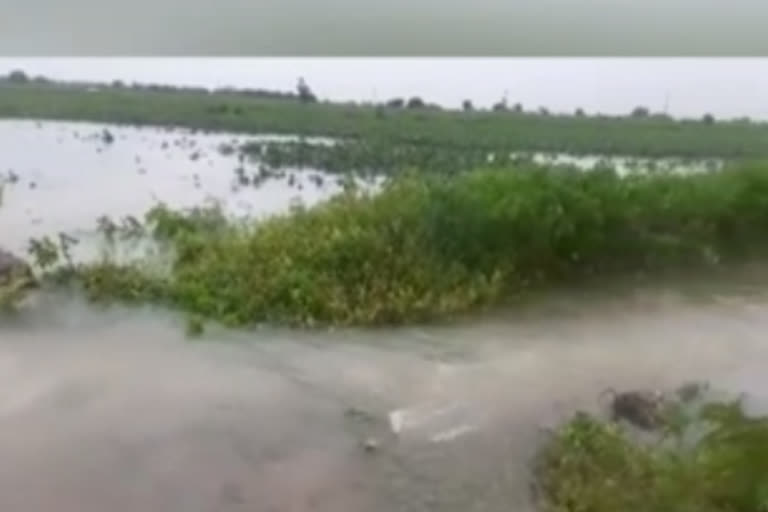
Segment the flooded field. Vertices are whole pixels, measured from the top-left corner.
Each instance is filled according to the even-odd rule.
[[[209,200],[221,201],[228,212],[234,215],[256,216],[286,210],[293,201],[299,200],[308,205],[328,197],[340,189],[333,179],[325,180],[321,186],[311,179],[318,173],[288,169],[285,179],[266,181],[257,187],[240,185],[236,169],[255,174],[256,169],[239,160],[238,155],[221,150],[222,145],[234,146],[243,141],[245,137],[233,135],[209,135],[183,130],[119,127],[79,123],[19,121],[0,121],[0,147],[3,157],[0,167],[0,180],[5,182],[0,227],[5,249],[23,252],[29,238],[65,232],[72,236],[86,235],[94,230],[98,216],[108,215],[116,219],[128,215],[141,216],[151,207],[161,201],[173,207],[193,207]],[[287,138],[274,136],[264,140],[283,140]],[[114,139],[109,142],[105,141],[105,134]]]
[[[590,170],[600,166],[611,166],[621,175],[626,175],[635,172],[647,172],[651,171],[689,173],[710,171],[722,168],[724,162],[719,159],[652,158],[616,157],[607,157],[599,155],[573,155],[561,153],[536,153],[530,156],[533,161],[538,164],[547,164],[575,166],[585,170]]]
[[[45,295],[19,316],[0,320],[0,510],[14,512],[241,511],[289,512],[428,511],[448,512],[529,510],[528,461],[542,428],[562,420],[578,408],[597,409],[599,393],[607,387],[676,386],[689,379],[709,380],[716,387],[749,392],[754,408],[768,405],[764,367],[768,351],[763,334],[768,326],[768,267],[740,268],[704,283],[694,280],[623,290],[561,292],[516,312],[503,311],[445,326],[366,330],[300,331],[273,329],[234,332],[211,327],[200,340],[186,339],[181,317],[154,309],[94,308],[71,296]],[[217,148],[234,137],[109,127],[115,141],[105,144],[101,125],[13,123],[0,123],[1,164],[16,177],[7,187],[0,215],[1,245],[22,252],[28,237],[65,231],[76,236],[93,228],[98,215],[140,215],[159,199],[176,206],[196,206],[209,195],[224,201],[232,213],[262,214],[286,208],[296,196],[309,203],[332,195],[335,185],[267,183],[258,188],[233,185],[238,157],[219,154]]]
[[[221,201],[228,213],[240,216],[258,216],[286,210],[295,200],[309,205],[329,197],[341,189],[337,178],[311,169],[282,169],[284,176],[280,179],[268,179],[257,184],[243,183],[240,176],[248,178],[259,173],[259,164],[247,158],[241,159],[233,149],[244,142],[292,140],[286,136],[254,136],[211,134],[178,129],[119,127],[88,123],[0,121],[0,147],[3,157],[0,167],[0,183],[4,183],[0,221],[3,245],[6,249],[23,252],[29,238],[64,232],[77,237],[93,233],[98,217],[104,215],[117,219],[127,215],[140,216],[161,200],[171,207],[192,207],[211,200]],[[562,154],[536,154],[531,156],[536,163],[576,165],[586,170],[601,164],[614,164],[621,173],[653,168],[693,172],[719,167],[721,161],[686,161],[678,159],[635,159],[627,157],[602,158],[597,156],[578,157]],[[308,143],[329,144],[331,140],[324,138],[309,138]]]

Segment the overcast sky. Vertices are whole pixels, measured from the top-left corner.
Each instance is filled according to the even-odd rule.
[[[103,81],[119,80],[213,87],[230,86],[287,90],[294,88],[298,77],[303,76],[319,97],[337,100],[383,100],[393,97],[419,95],[429,101],[456,107],[466,98],[485,107],[497,101],[506,93],[510,104],[520,101],[528,109],[545,106],[554,111],[572,111],[579,106],[588,112],[626,113],[639,104],[680,116],[698,117],[709,111],[718,117],[750,117],[768,120],[768,59],[586,58],[582,59],[536,58],[465,59],[445,58],[162,58],[60,58],[56,59],[0,58],[0,74],[19,68],[33,75],[39,74],[60,79],[81,79]]]

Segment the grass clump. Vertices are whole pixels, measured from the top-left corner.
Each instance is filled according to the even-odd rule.
[[[662,174],[621,177],[609,169],[585,173],[573,169],[539,167],[481,170],[449,177],[408,173],[390,182],[376,195],[356,188],[314,208],[299,208],[259,223],[231,223],[216,208],[179,212],[158,206],[147,217],[149,231],[174,254],[170,272],[164,279],[147,277],[139,267],[121,268],[110,263],[78,267],[77,274],[92,296],[160,300],[198,315],[236,325],[264,322],[309,326],[318,324],[369,325],[425,321],[500,303],[530,290],[595,276],[609,276],[711,265],[765,254],[768,223],[768,165],[754,164],[712,173],[689,175]]]
[[[684,422],[652,442],[639,442],[628,429],[581,412],[557,430],[536,456],[534,467],[536,496],[541,512],[614,512],[626,510],[656,512],[758,512],[768,509],[768,417],[753,417],[746,415],[741,402],[716,402],[712,401],[688,414]]]

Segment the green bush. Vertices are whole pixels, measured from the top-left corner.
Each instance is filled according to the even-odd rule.
[[[677,434],[667,433],[665,442],[641,442],[628,430],[616,424],[606,422],[581,412],[556,431],[538,452],[534,462],[535,486],[539,508],[542,512],[609,512],[626,511],[649,512],[760,512],[768,506],[768,417],[747,417],[740,402],[710,402],[686,418]],[[699,439],[692,434],[697,432],[705,434]]]
[[[175,260],[168,282],[148,293],[194,313],[238,325],[264,321],[293,324],[383,324],[430,320],[498,303],[530,290],[577,279],[711,265],[765,254],[768,225],[768,165],[754,164],[719,172],[690,175],[658,174],[622,178],[608,170],[587,173],[565,168],[524,168],[481,170],[449,178],[410,172],[386,185],[377,195],[353,190],[312,208],[299,208],[256,224],[230,223],[214,209],[178,213],[159,206],[147,217],[156,234],[173,249]],[[123,293],[111,289],[112,280],[86,277],[103,267],[82,267],[79,272],[90,288],[103,288],[95,294],[102,297]]]

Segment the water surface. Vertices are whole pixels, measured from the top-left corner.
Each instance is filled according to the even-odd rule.
[[[297,201],[310,205],[337,192],[340,188],[334,179],[325,179],[320,187],[311,179],[317,172],[286,168],[286,178],[279,180],[269,180],[257,186],[241,185],[235,170],[239,168],[249,177],[259,173],[257,165],[220,150],[222,145],[236,146],[245,140],[245,136],[234,134],[207,134],[189,130],[128,127],[87,123],[16,121],[0,121],[0,179],[5,182],[0,220],[2,243],[7,249],[20,251],[24,249],[29,238],[65,232],[76,237],[94,232],[98,216],[107,215],[116,219],[130,215],[140,217],[154,205],[163,202],[174,208],[189,208],[215,200],[231,215],[257,217],[284,211]],[[291,137],[268,136],[251,137],[246,140],[287,140]],[[104,140],[105,129],[115,138],[109,145]],[[290,173],[295,179],[288,183]]]

